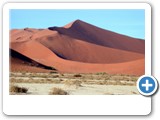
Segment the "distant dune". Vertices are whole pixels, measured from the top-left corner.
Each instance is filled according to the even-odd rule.
[[[77,73],[87,73],[106,72],[112,74],[122,74],[139,75],[143,75],[145,67],[144,63],[145,63],[144,59],[145,55],[145,40],[138,39],[123,35],[110,31],[102,29],[82,21],[78,20],[70,23],[63,27],[50,27],[47,29],[33,29],[29,28],[10,30],[10,40],[11,60],[11,71],[19,71],[23,70],[27,71],[42,72],[49,70],[56,70],[60,72]],[[29,67],[22,67],[24,65]],[[23,64],[27,62],[29,64]]]

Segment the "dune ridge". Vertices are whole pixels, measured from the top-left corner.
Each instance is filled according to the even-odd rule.
[[[61,34],[62,34],[78,39],[92,43],[100,45],[107,47],[109,47],[124,50],[140,53],[144,54],[145,50],[144,51],[145,46],[144,44],[144,40],[138,39],[123,35],[107,30],[102,29],[90,24],[80,20],[76,20],[74,23],[73,22],[69,28],[59,27],[49,27],[48,29],[50,30],[57,31]]]

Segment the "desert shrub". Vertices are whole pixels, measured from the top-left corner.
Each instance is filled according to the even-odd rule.
[[[106,75],[108,73],[104,72],[100,72],[96,73],[96,75]]]
[[[63,79],[59,79],[60,83],[61,82],[65,81]]]
[[[24,72],[20,73],[24,76],[27,74]]]
[[[47,78],[49,77],[47,75],[44,75],[40,77]]]
[[[82,75],[80,74],[75,74],[74,77],[82,77]]]
[[[101,82],[97,82],[98,85],[104,85],[104,82],[100,81]]]
[[[13,75],[15,74],[10,72],[10,76],[15,76]]]
[[[59,75],[54,75],[51,77],[55,78],[59,77]]]
[[[64,74],[59,74],[62,76],[64,76]]]
[[[80,84],[83,83],[79,80],[65,80],[64,83],[66,86],[76,86],[76,88],[83,86]]]
[[[106,75],[105,77],[104,75],[104,80],[108,80],[112,77],[110,75]]]
[[[132,94],[138,94],[136,92],[132,91]]]
[[[27,93],[28,89],[24,87],[14,86],[16,85],[11,85],[10,88],[10,92],[19,93]]]
[[[50,74],[55,73],[57,73],[57,71],[50,71]]]
[[[31,74],[30,77],[40,77],[35,74]]]
[[[58,88],[54,87],[50,92],[49,95],[68,95],[70,94],[66,91],[60,88]]]
[[[132,76],[131,81],[137,81],[138,79],[138,77],[133,77]]]

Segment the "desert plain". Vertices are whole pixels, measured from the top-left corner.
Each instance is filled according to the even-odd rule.
[[[129,75],[110,75],[106,73],[86,74],[70,74],[66,73],[62,74],[58,73],[15,73],[15,72],[10,74],[10,85],[13,86],[17,86],[22,88],[26,88],[28,90],[27,92],[23,92],[15,93],[11,91],[10,94],[29,95],[41,95],[64,94],[57,91],[57,93],[53,93],[54,89],[57,88],[66,91],[68,95],[122,95],[135,94],[139,94],[136,88],[136,82],[138,77]]]
[[[56,27],[56,26],[43,29],[26,28],[22,29],[16,29],[10,30],[10,94],[13,95],[127,95],[131,95],[139,94],[136,87],[136,82],[139,76],[144,75],[145,65],[145,40],[140,39],[131,37],[117,33],[97,27],[93,25],[80,20],[76,20],[62,27]]]

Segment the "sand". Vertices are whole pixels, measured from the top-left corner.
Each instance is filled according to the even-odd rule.
[[[70,96],[71,95],[132,95],[136,94],[135,95],[139,94],[138,90],[137,90],[136,86],[130,86],[114,85],[88,85],[82,84],[82,87],[77,88],[73,86],[74,87],[66,87],[65,85],[61,84],[32,84],[22,83],[18,83],[14,85],[18,85],[19,87],[23,87],[28,88],[28,93],[24,95],[49,95],[49,94],[52,89],[52,88],[57,87],[55,88],[60,88],[68,92]],[[15,94],[14,92],[13,94]]]
[[[21,95],[49,95],[53,89],[54,88],[59,88],[65,91],[70,95],[130,95],[139,94],[136,87],[137,76],[121,75],[110,75],[105,73],[91,74],[70,74],[64,73],[66,74],[54,73],[27,73],[29,72],[23,73],[18,73],[12,72],[10,75],[10,85],[15,86],[22,87],[28,89],[27,93],[20,93],[10,92],[10,94]]]
[[[11,30],[10,33],[11,38],[10,43],[10,49],[17,52],[18,56],[12,55],[14,62],[11,62],[11,71],[31,71],[38,72],[43,71],[44,68],[39,68],[39,65],[35,66],[30,65],[26,68],[27,64],[23,64],[26,62],[26,58],[31,60],[29,62],[42,65],[50,68],[48,71],[49,73],[52,68],[59,72],[74,73],[90,73],[105,72],[111,74],[119,74],[140,75],[144,75],[144,50],[145,44],[144,40],[138,39],[123,35],[110,31],[102,29],[90,24],[80,20],[76,20],[63,27],[51,27],[48,29],[42,29],[42,30],[30,28]],[[23,62],[15,62],[19,59],[19,60]],[[18,57],[22,55],[24,57]]]

